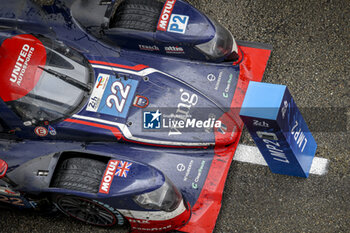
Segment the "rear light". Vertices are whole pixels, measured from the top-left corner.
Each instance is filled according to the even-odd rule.
[[[8,168],[8,164],[3,160],[0,159],[0,179],[4,177],[6,174]]]

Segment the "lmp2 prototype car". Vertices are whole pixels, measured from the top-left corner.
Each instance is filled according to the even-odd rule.
[[[261,81],[270,53],[269,46],[255,43],[241,42],[236,43],[230,32],[214,20],[206,16],[183,0],[124,0],[120,1],[92,0],[59,0],[46,3],[27,0],[1,1],[0,19],[0,202],[8,205],[39,210],[59,210],[69,216],[93,225],[108,226],[128,224],[131,232],[163,232],[176,230],[183,232],[212,232],[221,204],[222,193],[228,170],[241,134],[242,124],[238,114],[249,80]]]

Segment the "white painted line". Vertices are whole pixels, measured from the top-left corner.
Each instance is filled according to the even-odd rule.
[[[327,174],[328,170],[328,166],[329,162],[327,159],[318,157],[314,157],[312,165],[311,164],[310,174],[321,175],[323,175]]]
[[[267,164],[260,152],[258,148],[254,146],[251,146],[240,144],[238,146],[235,154],[233,160],[241,162],[243,162],[260,165],[267,166]],[[309,174],[319,175],[323,175],[327,174],[329,161],[327,159],[318,157],[314,157]]]
[[[241,144],[239,144],[237,148],[236,152],[233,159],[240,162],[252,163],[253,164],[268,166],[262,155],[257,147],[253,146],[249,146]]]

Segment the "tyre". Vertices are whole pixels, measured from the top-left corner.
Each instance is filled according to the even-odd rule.
[[[115,13],[110,22],[110,28],[121,28],[137,30],[146,31],[156,31],[157,24],[161,11],[163,7],[163,3],[156,0],[125,0],[117,8]]]
[[[95,160],[86,158],[70,158],[65,160],[60,164],[59,164],[51,183],[51,186],[54,187],[67,189],[91,193],[97,193],[99,190],[99,188],[104,171],[106,167],[106,163]]]
[[[99,189],[100,184],[104,171],[106,167],[106,163],[92,159],[76,157],[78,158],[72,158],[66,159],[61,163],[59,164],[52,180],[51,187],[61,188],[90,193],[97,193]],[[106,204],[98,201],[82,197],[68,195],[54,194],[51,198],[52,201],[59,210],[65,214],[86,223],[99,226],[105,226],[107,227],[115,225],[124,225],[125,221],[123,217],[118,211]]]
[[[81,197],[65,195],[53,195],[53,201],[56,206],[60,211],[69,216],[86,223],[97,226],[110,227],[116,225],[120,226],[125,224],[125,220],[123,216],[116,210],[106,204],[93,200]]]

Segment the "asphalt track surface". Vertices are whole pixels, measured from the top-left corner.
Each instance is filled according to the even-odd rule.
[[[264,82],[283,84],[287,85],[307,121],[311,126],[315,138],[318,144],[317,157],[328,159],[329,165],[327,175],[312,175],[307,179],[284,176],[271,173],[269,167],[234,161],[229,172],[223,196],[223,205],[214,232],[336,232],[350,232],[350,176],[349,123],[350,35],[350,0],[312,0],[308,1],[296,0],[275,1],[271,0],[211,0],[205,1],[193,0],[189,1],[210,16],[217,19],[231,31],[236,39],[261,42],[273,45],[274,49],[263,79]],[[103,229],[82,224],[63,216],[55,217],[42,216],[32,212],[0,210],[0,232],[105,232],[115,232],[115,229]],[[242,144],[254,145],[248,133],[243,131]],[[123,229],[119,232],[128,232]]]

